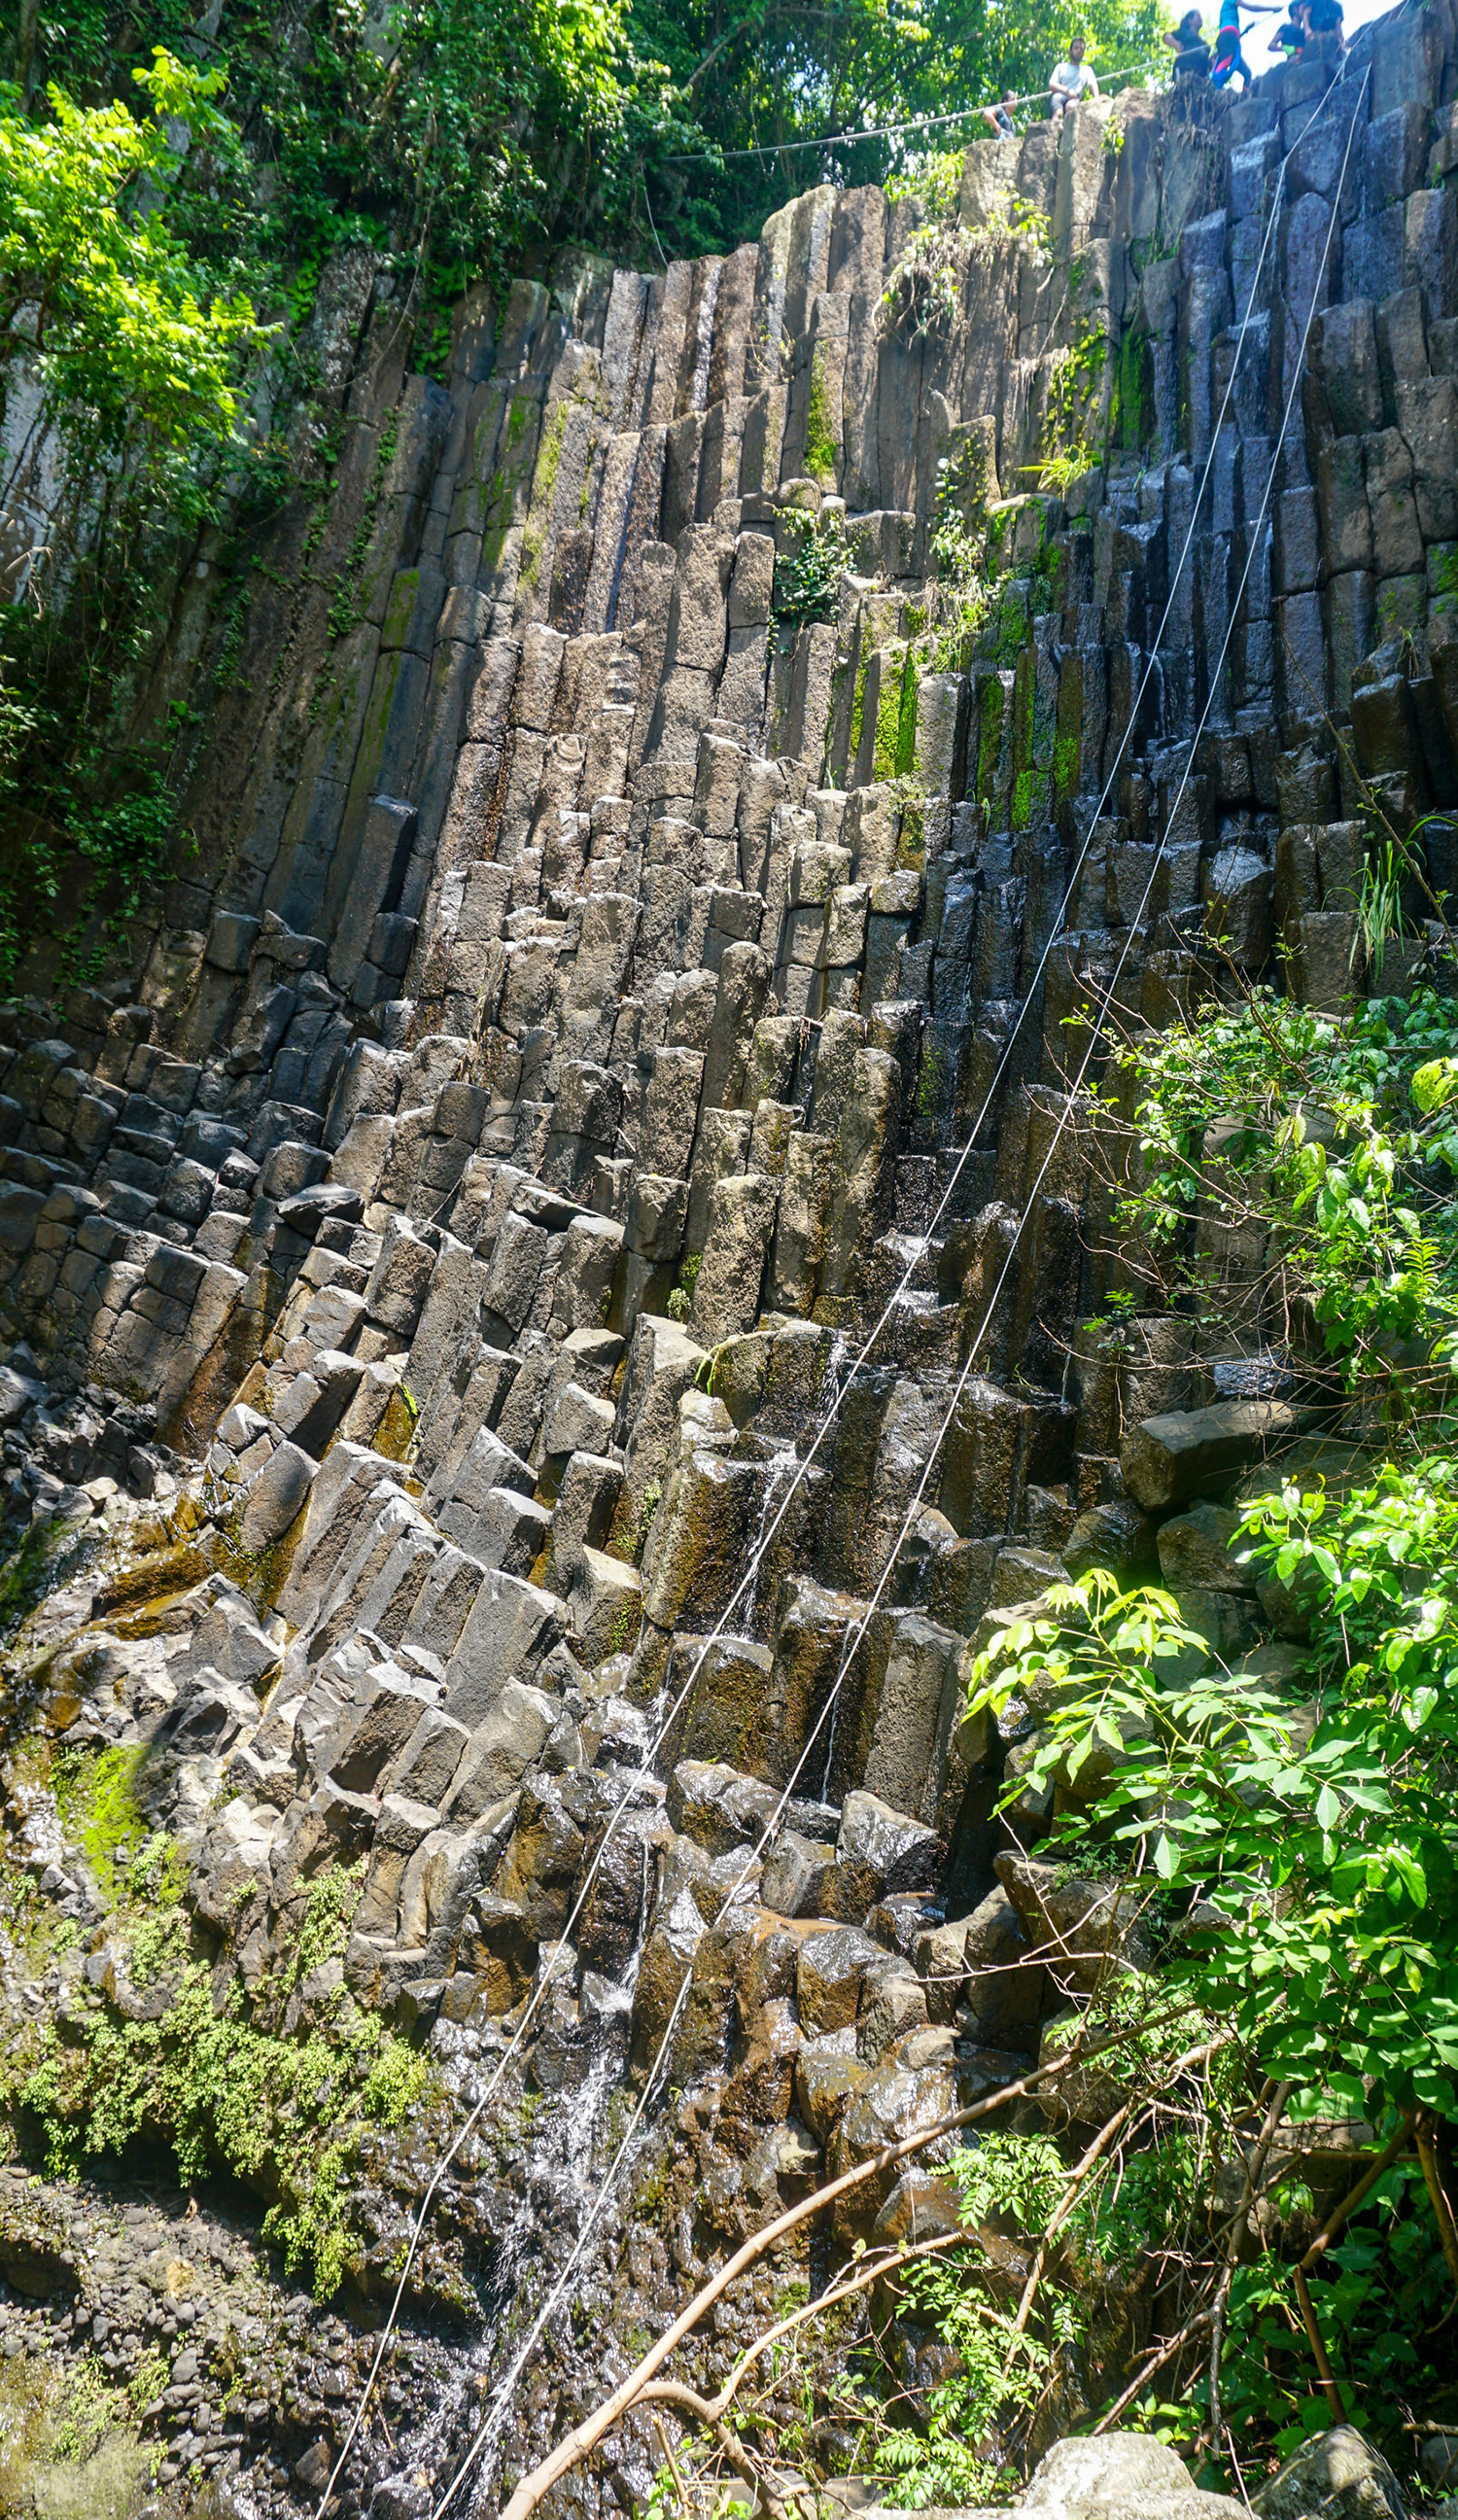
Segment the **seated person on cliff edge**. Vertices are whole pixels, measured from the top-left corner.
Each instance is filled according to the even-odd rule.
[[[1100,94],[1096,77],[1085,62],[1085,39],[1080,33],[1071,40],[1067,59],[1057,64],[1050,75],[1048,87],[1051,118],[1055,125],[1060,125],[1066,112],[1087,96],[1096,97]]]
[[[1187,81],[1209,78],[1211,67],[1211,49],[1203,40],[1201,11],[1192,7],[1181,19],[1176,30],[1165,33],[1163,41],[1174,54],[1174,69],[1177,78]]]
[[[1003,92],[999,103],[982,108],[982,117],[994,137],[1013,140],[1017,135],[1011,110],[1018,100],[1016,91],[1008,90]]]

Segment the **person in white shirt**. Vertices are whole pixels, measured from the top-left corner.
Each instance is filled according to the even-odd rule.
[[[1060,123],[1066,111],[1086,96],[1098,96],[1099,90],[1095,75],[1084,60],[1085,42],[1082,35],[1077,35],[1070,42],[1068,58],[1056,65],[1050,76],[1048,88],[1051,117],[1055,124]]]

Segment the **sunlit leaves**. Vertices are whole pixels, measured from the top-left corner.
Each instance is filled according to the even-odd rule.
[[[141,437],[172,452],[226,444],[236,424],[238,356],[257,331],[253,306],[242,293],[201,301],[195,268],[168,229],[163,204],[178,163],[167,139],[169,122],[194,120],[203,135],[213,129],[220,77],[191,70],[158,50],[153,69],[137,74],[163,119],[138,119],[122,105],[81,110],[54,85],[49,92],[52,118],[31,123],[12,101],[0,113],[0,286],[4,292],[3,347],[7,361],[34,356],[50,417],[69,441],[82,443],[90,460],[119,457]]]
[[[1427,989],[1406,1002],[1374,1000],[1346,1018],[1324,1015],[1259,990],[1237,1008],[1215,1007],[1126,1055],[1136,1085],[1140,1179],[1118,1210],[1118,1224],[1141,1237],[1155,1268],[1196,1289],[1202,1284],[1198,1233],[1207,1215],[1264,1238],[1264,1270],[1286,1312],[1304,1298],[1348,1381],[1392,1372],[1394,1350],[1415,1339],[1421,1364],[1451,1351],[1458,1309],[1458,1217],[1445,1175],[1458,1148],[1447,1108],[1458,1089],[1458,1009]]]
[[[1153,1589],[1126,1595],[1100,1574],[1049,1592],[1041,1615],[1007,1623],[973,1668],[973,1702],[998,1706],[1038,1688],[1040,1721],[1008,1798],[1048,1783],[1069,1789],[1086,1767],[1098,1782],[1063,1830],[1104,1836],[1112,1864],[1172,1896],[1197,1896],[1221,1920],[1174,1943],[1170,1969],[1204,2008],[1235,2025],[1272,2076],[1292,2078],[1308,2106],[1423,2100],[1450,2110],[1458,2099],[1458,1816],[1450,1770],[1458,1745],[1458,1629],[1452,1616],[1458,1557],[1458,1463],[1437,1456],[1382,1473],[1343,1504],[1293,1483],[1248,1509],[1245,1545],[1308,1604],[1312,1638],[1308,1674],[1288,1691],[1223,1670],[1178,1617],[1173,1598]]]

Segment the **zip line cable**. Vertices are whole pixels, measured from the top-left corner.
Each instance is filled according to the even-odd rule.
[[[906,1289],[946,1210],[997,1095],[1022,1025],[1058,938],[1098,824],[1135,726],[1172,610],[1232,396],[1265,261],[1283,199],[1288,152],[1278,174],[1229,374],[1169,595],[1113,762],[1069,878],[1057,917],[1042,949],[972,1127],[957,1156],[941,1200],[906,1268],[850,1367],[724,1611],[702,1644],[684,1685],[661,1723],[641,1764],[609,1819],[560,1937],[570,1942],[611,1839],[639,1790],[652,1778],[652,1762],[697,1681],[709,1653],[751,1588],[791,1505],[875,1344]],[[398,2316],[426,2219],[446,2174],[497,2091],[546,1994],[549,1978],[533,1989],[527,2006],[486,2087],[433,2173],[417,2215],[389,2311],[352,2422],[317,2507],[316,2520],[322,2519],[364,2419]],[[1309,130],[1346,73],[1340,68],[1314,107],[1299,138]]]
[[[1000,102],[1018,106],[1046,103],[1051,90],[1047,85],[1008,100],[1000,97],[945,114],[923,116],[896,125],[876,126],[773,144],[754,144],[719,151],[665,154],[662,164],[723,163],[750,158],[775,157],[808,151],[829,152],[867,140],[890,139],[977,119]],[[1167,66],[1163,56],[1150,61],[1104,72],[1106,82],[1138,78]]]
[[[775,1808],[715,1917],[716,1930],[781,1821],[817,1737],[837,1700],[892,1575],[988,1332],[1037,1198],[1090,1065],[1160,869],[1161,853],[1156,851],[1134,920],[1129,924],[1060,1113],[942,1422],[873,1594],[847,1646],[833,1687]],[[505,2380],[494,2393],[496,2402],[430,2515],[439,2520],[506,2413],[522,2370],[562,2299],[570,2277],[606,2204],[663,2065],[691,1982],[691,1967],[684,1981],[635,2111],[563,2270]],[[1219,652],[1171,812],[1171,821],[1187,788],[1198,746],[1209,719],[1269,506],[1279,462],[1305,366],[1309,336],[1328,263],[1361,101],[1371,74],[1366,70],[1351,120],[1323,252],[1314,283],[1259,511],[1251,529],[1239,586],[1228,613]]]

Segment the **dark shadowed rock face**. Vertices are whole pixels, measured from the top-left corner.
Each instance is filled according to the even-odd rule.
[[[175,664],[215,736],[190,813],[200,845],[100,986],[66,987],[43,939],[0,1023],[0,1454],[20,1609],[4,1698],[3,2033],[15,2089],[40,2071],[91,2184],[3,2187],[3,2351],[156,2378],[142,2418],[179,2498],[195,2464],[257,2514],[299,2511],[328,2476],[432,2164],[531,2011],[527,2036],[439,2197],[346,2508],[403,2515],[460,2452],[604,2182],[627,2084],[664,2059],[644,2139],[584,2257],[577,2334],[618,2341],[664,2318],[714,2260],[831,2169],[1028,2070],[1064,2000],[1053,1965],[1157,1967],[1108,1880],[1013,1856],[994,1805],[1010,1776],[1020,1842],[1036,1846],[1064,1785],[1031,1782],[1047,1690],[964,1718],[971,1650],[1065,1569],[1165,1570],[1194,1629],[1225,1656],[1258,1650],[1278,1612],[1224,1552],[1250,1476],[1321,1420],[1261,1294],[1262,1248],[1212,1237],[1207,1316],[1142,1315],[1107,1343],[1106,1175],[1066,1116],[1082,1016],[1115,975],[1124,1019],[1162,1026],[1234,968],[1330,1009],[1364,984],[1356,920],[1365,845],[1348,753],[1415,816],[1458,808],[1455,449],[1454,32],[1433,5],[1356,38],[1362,133],[1264,524],[1261,502],[1341,171],[1323,126],[1304,139],[1223,408],[1273,177],[1319,94],[1300,68],[1218,112],[1208,152],[1171,144],[1169,102],[1137,92],[967,154],[951,330],[910,341],[880,314],[911,215],[874,190],[810,193],[728,260],[523,286],[444,386],[398,374],[362,309],[328,549],[368,549],[355,628],[333,642],[311,577],[281,665],[272,608]],[[516,2473],[590,2404],[608,2362],[562,2332],[503,2410],[496,2467]],[[1092,326],[1110,345],[1083,430],[1108,461],[1062,499],[1023,487],[1051,455],[1056,380]],[[187,2117],[160,2067],[183,2024],[224,2023],[259,2096],[230,2120],[217,2087]],[[97,2060],[123,2032],[146,2065],[116,2185],[97,2177]],[[931,544],[954,508],[997,591],[975,640],[950,624]],[[587,2517],[643,2499],[658,2454],[637,2418],[580,2489]],[[1212,2509],[1143,2443],[1119,2509]],[[806,620],[786,593],[807,531],[833,589]],[[1047,2509],[1114,2508],[1073,2465],[1043,2475]],[[756,2318],[748,2298],[685,2365],[705,2380]],[[198,2213],[152,2176],[179,2132]],[[891,2175],[836,2246],[906,2203]],[[1442,819],[1426,827],[1432,882],[1458,880]],[[1419,935],[1382,977],[1406,986],[1427,949]],[[1007,241],[1014,194],[1048,223]]]

